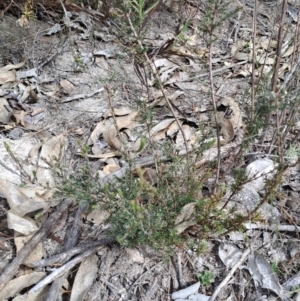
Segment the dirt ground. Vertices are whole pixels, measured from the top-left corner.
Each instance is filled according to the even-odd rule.
[[[147,93],[135,71],[133,58],[120,41],[115,24],[109,19],[102,22],[83,12],[70,12],[68,21],[64,21],[65,14],[49,10],[30,22],[28,29],[17,24],[18,17],[8,12],[0,17],[0,68],[23,62],[22,66],[0,72],[0,98],[15,100],[8,105],[15,110],[20,110],[20,100],[29,86],[37,97],[32,94],[24,100],[23,112],[31,110],[41,110],[35,115],[12,112],[9,120],[1,125],[0,146],[1,159],[0,174],[2,186],[0,204],[0,274],[9,266],[25,242],[17,244],[15,238],[29,235],[27,224],[18,229],[19,219],[15,220],[7,213],[12,206],[8,199],[10,194],[14,194],[17,200],[10,201],[19,204],[17,188],[23,180],[4,143],[8,143],[11,151],[16,157],[27,162],[34,148],[54,137],[59,137],[66,147],[63,162],[71,169],[77,169],[82,159],[78,153],[79,145],[88,145],[91,134],[104,117],[111,106],[106,87],[110,92],[114,108],[126,107],[135,110],[138,101],[145,98]],[[142,246],[130,249],[113,242],[100,247],[80,264],[76,264],[67,273],[57,300],[119,301],[136,300],[170,300],[173,293],[201,281],[198,292],[204,295],[188,300],[208,300],[234,266],[233,258],[239,258],[249,245],[260,253],[252,253],[248,261],[241,263],[231,279],[222,289],[216,300],[274,300],[282,297],[281,290],[292,287],[299,291],[299,254],[300,250],[299,227],[300,220],[299,199],[299,166],[292,168],[280,187],[282,201],[275,200],[273,205],[279,213],[279,224],[296,226],[287,231],[249,227],[244,233],[232,232],[223,238],[213,234],[206,242],[206,251],[200,254],[197,250],[201,241],[191,235],[186,245],[175,247],[171,259],[147,246]],[[218,33],[219,38],[214,47],[214,70],[219,70],[214,77],[216,94],[221,97],[228,96],[233,97],[242,109],[246,105],[245,91],[250,91],[251,79],[241,59],[232,56],[232,47],[238,39],[249,42],[252,25],[253,1],[247,1],[239,12],[223,24]],[[182,55],[178,52],[153,59],[167,58],[181,66],[189,75],[189,79],[164,86],[168,95],[180,90],[184,92],[178,99],[177,106],[192,119],[208,120],[207,112],[211,106],[209,96],[209,82],[206,56]],[[162,5],[152,16],[146,40],[156,47],[173,38],[184,17],[196,9],[191,2],[186,2],[181,9],[186,13],[175,13],[172,6]],[[53,266],[39,267],[21,265],[14,277],[37,277],[35,281],[24,280],[24,285],[17,290],[9,293],[3,287],[0,300],[47,300],[51,284],[46,285],[39,291],[35,287],[45,277],[58,268],[58,264]],[[73,228],[78,208],[73,204],[56,223],[51,235],[42,239],[36,261],[51,257],[64,251],[66,242]],[[83,214],[77,219],[79,232],[78,244],[93,241],[105,236],[106,225],[96,213],[92,215]],[[280,2],[259,1],[258,26],[259,37],[276,37],[276,29],[273,25],[280,11]],[[186,52],[196,48],[205,50],[205,44],[196,28],[202,13],[200,8],[187,32],[189,39],[194,39],[189,48],[182,47]],[[119,164],[119,158],[91,158],[94,168],[108,164]],[[37,176],[40,186],[53,180],[48,171],[42,170]],[[287,12],[287,35],[293,35],[297,24]],[[171,115],[166,106],[161,106],[161,114],[153,117],[157,123]],[[48,214],[35,219],[37,229],[47,222]],[[248,272],[255,267],[262,270],[257,278]],[[11,71],[17,70],[14,80],[5,80]],[[57,204],[52,203],[47,209],[49,213],[54,212]],[[157,89],[152,85],[149,89],[154,96]],[[227,63],[234,64],[232,68],[222,69]],[[32,69],[33,75],[19,73]],[[213,275],[208,281],[202,280],[205,275]],[[292,286],[288,281],[296,275]],[[299,147],[299,138],[295,143],[295,148]],[[46,199],[49,204],[46,194],[38,194]],[[90,154],[97,156],[95,148]],[[293,300],[299,300],[298,292]],[[181,300],[187,300],[188,296],[183,296]],[[10,288],[10,282],[4,286]],[[290,5],[297,5],[290,0]],[[68,22],[69,27],[63,25]]]

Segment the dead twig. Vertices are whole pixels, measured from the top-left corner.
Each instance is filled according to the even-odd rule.
[[[182,134],[186,151],[187,161],[189,161],[189,157],[188,146],[186,136],[177,116],[176,115],[174,110],[165,92],[162,84],[159,78],[156,68],[149,58],[146,52],[143,53],[145,58],[156,80],[165,100],[177,124],[179,129]],[[130,27],[139,45],[143,51],[144,51],[144,47],[141,41],[138,37],[138,35],[135,30],[132,24],[129,14],[126,14],[127,19],[130,25]]]
[[[209,301],[213,301],[215,300],[222,289],[229,281],[235,272],[240,266],[247,258],[250,253],[251,249],[250,247],[246,249],[239,260],[237,261],[228,274],[219,285],[212,295],[208,300]]]
[[[61,253],[57,254],[50,258],[43,259],[37,262],[28,262],[27,261],[26,266],[33,268],[40,268],[48,266],[59,265],[66,263],[69,259],[77,254],[79,254],[90,249],[115,242],[116,240],[112,238],[103,238],[89,243],[88,243],[80,245],[65,251]]]
[[[80,218],[81,220],[81,216],[84,211],[86,207],[82,205],[80,205],[77,210],[74,221],[72,225],[70,233],[68,237],[68,239],[65,246],[65,250],[68,250],[76,245],[78,239],[79,231],[78,233]],[[56,301],[61,290],[61,288],[65,280],[65,275],[64,275],[59,278],[55,280],[52,284],[46,300],[47,301]]]
[[[45,223],[33,236],[28,242],[28,243],[24,245],[15,258],[5,270],[0,277],[0,290],[9,282],[18,271],[19,267],[25,260],[41,240],[49,234],[58,221],[62,215],[68,208],[72,204],[72,200],[67,199],[62,202],[51,215]]]
[[[212,50],[213,52],[212,45],[212,41],[209,45],[209,78],[211,94],[211,99],[213,107],[214,115],[214,119],[216,127],[217,143],[217,163],[215,180],[214,193],[216,193],[218,189],[218,183],[220,174],[221,158],[221,148],[220,135],[220,131],[218,122],[217,117],[217,111],[215,95],[214,88],[214,83],[213,76],[212,71],[213,73],[212,64]]]
[[[252,75],[251,94],[251,102],[250,119],[252,123],[254,117],[254,113],[255,93],[255,77],[256,57],[256,50],[255,46],[256,44],[257,24],[257,14],[258,0],[255,0],[254,2],[253,21],[253,32],[252,41],[253,45],[252,60]]]
[[[218,74],[220,73],[224,73],[224,71],[225,71],[232,68],[237,67],[237,66],[246,64],[249,61],[241,61],[241,62],[233,64],[232,64],[228,66],[223,67],[216,70],[213,70],[212,73],[213,76]],[[205,74],[201,74],[191,78],[192,79],[196,79],[203,78],[209,76],[209,73],[203,73]]]
[[[91,93],[87,94],[77,94],[79,95],[69,97],[64,100],[58,103],[61,104],[71,102],[75,100],[78,100],[82,98],[88,98],[93,96],[98,93],[102,92],[104,89],[105,88],[101,88]]]
[[[300,226],[292,225],[270,225],[270,226],[268,225],[256,223],[244,223],[243,225],[246,229],[251,230],[257,229],[264,230],[273,231],[292,232],[300,232]]]
[[[67,274],[69,271],[71,269],[86,258],[93,254],[97,249],[98,247],[93,248],[93,249],[86,251],[73,259],[64,265],[57,269],[45,278],[32,288],[30,289],[29,293],[34,293],[45,287],[47,285],[56,279],[62,276]]]

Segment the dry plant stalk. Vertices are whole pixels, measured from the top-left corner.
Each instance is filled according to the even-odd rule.
[[[143,53],[143,54],[157,82],[165,100],[179,128],[184,140],[185,150],[186,148],[187,161],[189,161],[189,153],[187,141],[186,136],[177,116],[176,115],[172,106],[165,92],[162,84],[158,76],[156,68],[149,58],[146,52]],[[144,47],[140,40],[138,37],[137,33],[134,28],[131,21],[130,17],[130,13],[128,14],[127,12],[126,16],[129,23],[131,29],[134,34],[134,35],[137,40],[139,45],[144,52]],[[188,174],[189,176],[189,172],[188,170]]]

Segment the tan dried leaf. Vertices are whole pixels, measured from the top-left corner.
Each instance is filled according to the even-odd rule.
[[[178,224],[191,218],[192,215],[195,210],[196,204],[198,203],[194,202],[192,202],[184,206],[181,210],[180,214],[176,217],[175,221],[175,225],[179,225]]]
[[[124,116],[130,114],[132,111],[133,110],[127,107],[121,107],[119,108],[115,108],[114,111],[114,115],[117,116]],[[104,113],[104,118],[107,118],[113,116],[112,111],[113,110],[107,110],[105,114]]]
[[[34,108],[32,112],[31,111],[30,115],[33,116],[37,115],[45,111],[47,109],[43,108]]]
[[[176,217],[175,222],[175,229],[176,229],[178,234],[182,233],[184,231],[189,227],[195,224],[196,222],[194,218],[192,218],[193,212],[194,214],[195,208],[197,203],[195,201],[184,206],[181,210],[180,214]]]
[[[165,130],[176,120],[173,118],[170,119],[167,119],[163,120],[156,125],[150,130],[150,134],[151,136],[154,135],[160,131]]]
[[[137,117],[138,113],[137,111],[134,111],[128,115],[116,118],[116,122],[119,129],[120,131],[123,128],[132,128],[136,126],[135,118]]]
[[[143,171],[143,177],[146,181],[152,185],[155,185],[158,181],[157,171],[155,169],[151,168],[145,168]]]
[[[21,217],[15,214],[9,210],[7,213],[7,220],[8,228],[16,231],[25,235],[29,235],[32,234],[38,230],[38,228],[34,220],[33,219],[26,216],[27,217]]]
[[[289,56],[293,54],[296,49],[299,49],[294,45],[290,47],[285,51],[283,49],[283,53],[282,57],[284,58]]]
[[[88,140],[88,145],[92,145],[95,144],[103,132],[104,132],[113,124],[113,120],[111,117],[110,119],[106,119],[98,123],[97,125],[91,134]]]
[[[185,135],[186,140],[188,141],[190,138],[193,132],[191,127],[188,125],[186,124],[182,126],[182,129]],[[184,140],[183,135],[181,130],[179,130],[176,138],[176,144],[177,146],[181,146],[184,142]]]
[[[0,292],[0,300],[5,300],[9,299],[13,297],[25,288],[27,288],[37,283],[44,278],[47,274],[46,272],[32,272],[32,273],[18,277],[10,281]],[[28,299],[23,299],[26,300],[30,300]]]
[[[110,164],[106,165],[103,169],[103,172],[107,175],[108,175],[120,169],[120,166],[115,164]]]
[[[26,28],[29,28],[29,22],[28,18],[24,15],[22,13],[22,15],[18,20],[17,18],[16,22],[20,27]]]
[[[0,98],[0,123],[5,124],[9,122],[10,120],[11,114],[6,108],[6,107],[9,108],[9,105],[6,99],[4,98]]]
[[[111,147],[115,149],[120,151],[121,149],[121,144],[118,138],[117,137],[117,131],[115,127],[113,126],[112,125],[109,129],[104,132],[103,133],[103,138],[106,143]]]
[[[224,142],[228,142],[232,140],[234,137],[234,129],[232,123],[229,119],[225,118],[224,117],[224,113],[222,112],[218,112],[217,115],[217,122],[220,126],[221,124],[221,134],[222,134],[224,138]]]
[[[97,225],[99,225],[101,224],[110,217],[110,213],[108,211],[102,210],[94,210],[88,214],[86,219],[91,222]]]
[[[0,85],[10,82],[14,82],[16,79],[16,72],[15,70],[7,71],[2,71],[0,68]]]
[[[42,259],[44,254],[43,253],[43,246],[41,242],[37,244],[37,245],[31,252],[24,262],[22,263],[26,265],[27,262],[34,261],[38,261]],[[16,248],[17,254],[18,254],[22,247],[31,239],[32,235],[28,235],[30,236],[23,236],[15,237],[14,240]]]
[[[60,84],[63,89],[67,94],[71,94],[75,89],[75,86],[69,81],[65,79],[62,79],[60,82]]]
[[[230,97],[225,97],[221,99],[220,104],[230,108],[231,111],[232,109],[232,116],[230,119],[231,122],[234,129],[242,127],[242,120],[243,114],[239,107],[238,103],[232,98]]]
[[[41,151],[39,163],[39,166],[44,167],[49,167],[49,164],[46,162],[52,162],[54,159],[59,161],[61,160],[68,145],[68,140],[66,136],[66,132],[62,133],[62,134],[55,136],[51,138],[43,144]]]
[[[14,110],[12,114],[12,116],[14,116],[16,120],[16,123],[22,125],[24,128],[25,126],[25,121],[24,119],[26,115],[30,114],[30,112],[28,112],[21,110]]]

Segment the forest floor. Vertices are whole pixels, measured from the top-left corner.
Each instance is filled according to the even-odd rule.
[[[129,149],[135,154],[132,158],[138,166],[155,168],[155,162],[147,163],[152,154],[149,150],[141,151],[141,136],[147,136],[147,127],[141,116],[141,103],[151,110],[151,139],[161,145],[170,140],[178,154],[184,154],[202,126],[207,134],[214,132],[208,60],[209,52],[203,37],[197,26],[205,12],[193,1],[183,1],[179,7],[169,4],[162,4],[151,13],[143,40],[163,84],[163,90],[172,104],[174,116],[154,78],[139,72],[133,57],[133,39],[124,45],[117,17],[121,13],[117,7],[107,19],[104,12],[65,4],[66,13],[58,1],[50,1],[48,6],[37,6],[36,16],[27,24],[16,7],[5,10],[0,18],[0,247],[0,300],[77,300],[99,301],[132,300],[206,300],[219,290],[217,300],[268,300],[289,299],[300,300],[300,236],[300,179],[298,159],[300,122],[298,105],[294,107],[293,124],[286,136],[289,147],[283,155],[288,165],[271,202],[261,210],[265,223],[250,220],[244,224],[244,229],[230,232],[225,236],[210,233],[203,239],[198,238],[195,224],[191,223],[181,228],[187,242],[173,247],[171,254],[167,255],[145,244],[134,247],[126,247],[106,238],[106,211],[99,209],[88,211],[70,199],[60,202],[53,198],[53,192],[60,181],[53,173],[55,161],[71,173],[78,173],[85,159],[89,161],[92,172],[104,181],[110,181],[113,175],[119,176],[125,165],[123,153]],[[224,108],[236,117],[221,120],[222,147],[219,154],[222,158],[220,170],[232,165],[238,148],[246,135],[245,117],[252,85],[251,58],[254,0],[230,2],[232,11],[240,7],[235,14],[222,21],[212,48],[213,87],[218,106]],[[257,13],[257,29],[256,50],[267,72],[275,64],[276,48],[269,45],[276,41],[282,1],[260,2]],[[290,47],[299,28],[297,2],[289,1],[284,28],[286,45],[278,73],[278,81],[281,86],[299,57],[299,46]],[[257,162],[270,170],[275,167],[278,157],[272,150],[273,133],[266,131],[263,140],[258,139],[243,153],[240,168],[245,169],[251,163]],[[199,169],[217,159],[217,148],[211,148],[205,158],[198,158]],[[299,73],[295,78],[298,85],[290,92],[299,103]],[[202,185],[201,196],[211,192],[210,179]],[[178,34],[189,18],[189,25],[179,39]],[[169,51],[164,51],[175,39],[177,44]],[[264,184],[258,194],[261,199],[264,195]],[[258,69],[255,75],[257,81],[262,70]],[[121,147],[125,138],[127,149]],[[182,290],[192,285],[189,292]],[[163,157],[163,152],[154,155]]]

